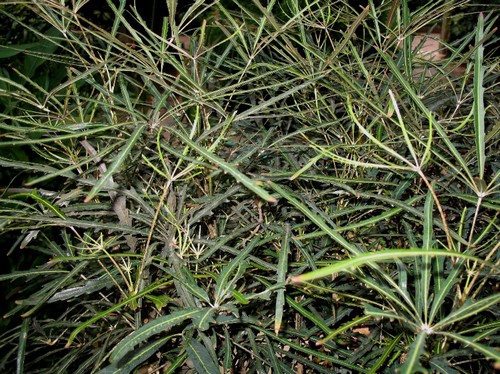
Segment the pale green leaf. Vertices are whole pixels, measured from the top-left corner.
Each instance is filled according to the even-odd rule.
[[[397,258],[403,258],[427,255],[434,256],[441,256],[454,258],[464,258],[480,262],[484,262],[480,259],[472,256],[457,252],[441,250],[403,249],[387,249],[369,253],[362,253],[353,258],[336,262],[333,264],[311,272],[300,275],[294,276],[290,279],[294,283],[300,283],[313,280],[338,273],[340,272],[349,271],[353,269],[383,261],[391,260]]]

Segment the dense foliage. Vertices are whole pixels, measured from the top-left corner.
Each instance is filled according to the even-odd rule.
[[[140,14],[123,1],[107,3],[113,15],[110,26],[87,21],[80,11],[86,0],[66,1],[13,1],[0,5],[0,16],[26,31],[23,37],[7,35],[2,39],[0,81],[0,217],[4,302],[0,351],[0,371],[25,373],[127,373],[131,372],[268,373],[492,372],[499,365],[498,250],[500,245],[499,66],[494,49],[496,13],[485,7],[473,31],[447,44],[448,56],[439,62],[422,55],[413,43],[414,34],[466,5],[466,1],[433,1],[411,10],[406,0],[371,2],[365,7],[342,1],[288,0],[261,2],[198,1],[178,15],[175,1],[166,1],[169,11],[160,31],[150,30]]]

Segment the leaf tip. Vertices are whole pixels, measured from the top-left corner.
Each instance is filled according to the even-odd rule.
[[[267,199],[268,202],[273,204],[277,202],[277,199],[273,197],[271,197]]]

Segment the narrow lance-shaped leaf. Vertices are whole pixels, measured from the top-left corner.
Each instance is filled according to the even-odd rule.
[[[425,343],[427,335],[427,332],[421,330],[416,337],[415,341],[410,345],[410,349],[406,357],[406,360],[400,369],[400,373],[405,374],[413,374],[419,372],[423,373],[427,371],[420,365],[420,357],[424,354],[425,350]]]
[[[30,43],[26,44],[4,45],[0,46],[0,59],[8,58],[16,55],[21,53],[26,54],[30,51],[29,50],[39,45],[39,43]]]
[[[78,297],[85,294],[90,294],[98,291],[106,287],[107,289],[113,285],[113,280],[106,273],[106,275],[96,279],[88,279],[81,285],[70,287],[62,290],[53,295],[47,302],[51,303],[63,300],[66,300]]]
[[[375,263],[379,261],[384,261],[396,258],[412,257],[425,255],[464,258],[476,261],[483,262],[482,260],[476,257],[457,252],[438,250],[406,249],[397,249],[395,250],[383,250],[374,252],[358,254],[356,257],[336,262],[333,264],[305,274],[294,276],[291,278],[291,282],[296,283],[300,283],[313,280],[355,268]]]
[[[243,271],[248,264],[247,257],[257,243],[256,237],[247,246],[244,250],[243,250],[233,259],[226,265],[223,268],[216,281],[215,296],[215,304],[220,305],[228,295],[232,295],[231,291],[236,281],[243,275]]]
[[[208,308],[208,307],[201,310],[200,313],[196,314],[192,317],[193,323],[198,330],[202,331],[206,331],[210,327],[210,323],[216,322],[215,321],[214,317],[216,310],[213,308]]]
[[[278,200],[269,194],[266,190],[259,186],[260,182],[252,180],[233,166],[194,142],[187,136],[176,129],[172,128],[168,130],[175,134],[185,142],[188,146],[214,164],[233,176],[236,180],[268,202],[274,203]]]
[[[92,198],[96,196],[102,188],[109,184],[111,178],[119,169],[132,150],[134,146],[139,139],[146,126],[144,125],[139,125],[135,130],[127,142],[108,168],[106,172],[102,175],[89,193],[87,197],[85,198],[85,202],[89,202]]]
[[[35,190],[34,190],[30,193],[22,193],[16,194],[11,196],[11,198],[22,197],[29,197],[33,199],[52,212],[57,216],[62,219],[66,219],[66,217],[64,213],[55,205],[42,196]]]
[[[408,78],[411,78],[413,73],[412,63],[414,58],[412,49],[413,35],[411,34],[406,34],[403,40],[403,55],[404,61],[403,66],[404,64],[405,73]],[[409,0],[405,0],[401,2],[402,14],[402,26],[405,30],[412,21],[410,13],[409,4]]]
[[[24,367],[26,350],[29,328],[30,328],[31,318],[25,318],[22,323],[21,328],[19,335],[17,355],[17,359],[16,374],[24,374]]]
[[[51,289],[49,290],[39,299],[37,304],[31,309],[23,314],[22,313],[22,317],[26,317],[32,314],[46,303],[57,291],[61,287],[72,278],[74,277],[88,265],[88,261],[83,261],[75,266],[71,271],[64,276],[62,276],[55,281]]]
[[[352,254],[356,254],[360,252],[354,245],[350,243],[339,234],[331,227],[327,224],[323,218],[314,213],[306,206],[300,201],[290,192],[286,189],[275,183],[268,181],[269,185],[289,202],[299,210],[311,220],[315,224],[320,228],[338,243],[346,249]]]
[[[333,331],[328,335],[324,338],[317,342],[316,345],[322,345],[334,338],[334,337],[359,325],[373,318],[369,315],[366,315],[364,316],[357,317],[350,321],[349,321]]]
[[[309,80],[301,84],[297,85],[281,94],[271,98],[257,105],[253,106],[249,109],[235,116],[235,121],[239,121],[247,119],[251,114],[257,113],[261,110],[275,103],[285,99],[289,97],[296,92],[310,85],[316,81],[314,80]]]
[[[178,281],[195,297],[199,300],[203,301],[210,304],[210,299],[208,295],[205,290],[197,285],[194,278],[187,268],[181,270],[185,274],[177,274],[173,273],[172,276]]]
[[[110,362],[116,362],[123,358],[127,353],[133,350],[136,345],[145,341],[150,337],[156,334],[179,324],[184,323],[192,318],[197,314],[203,311],[205,309],[193,308],[187,308],[156,319],[146,324],[125,338],[118,344],[117,344],[110,357]]]
[[[257,345],[257,340],[255,335],[253,331],[250,327],[246,327],[245,331],[249,345],[253,353],[257,359],[255,361],[256,372],[261,373],[265,372],[263,368],[263,360],[258,359],[261,357],[261,347],[258,343]]]
[[[403,170],[413,170],[417,167],[414,165],[407,159],[396,151],[377,139],[377,138],[368,131],[368,129],[363,126],[357,118],[353,108],[351,100],[348,95],[346,104],[350,117],[364,135],[368,137],[371,141],[379,147],[383,149],[392,156],[400,160],[408,165],[410,167],[405,167],[394,164],[391,164],[390,167],[393,168],[397,167]],[[384,165],[372,164],[370,165],[372,166],[381,168]],[[363,163],[368,166],[369,164]]]
[[[10,279],[15,279],[21,277],[44,275],[46,275],[64,273],[68,273],[68,271],[66,270],[50,269],[30,269],[32,270],[21,271],[17,271],[12,273],[0,275],[0,281],[4,281]]]
[[[462,266],[460,260],[453,268],[449,275],[445,279],[445,272],[444,268],[445,262],[445,258],[438,258],[433,263],[433,276],[434,294],[428,315],[428,324],[433,325],[435,318],[440,318],[440,314],[442,311],[442,307],[445,300],[453,286],[459,281],[459,274],[461,274]]]
[[[374,307],[374,306],[368,304],[366,305],[365,306],[365,314],[373,318],[379,319],[384,318],[388,320],[400,320],[404,322],[406,318],[405,316],[398,313]]]
[[[419,313],[423,314],[423,320],[428,324],[428,313],[430,306],[428,302],[429,298],[431,273],[431,256],[425,255],[421,257],[421,261],[417,261],[417,266],[419,266],[417,281],[419,283],[417,286],[418,293],[416,296],[416,303]],[[424,250],[430,250],[433,246],[432,239],[433,241],[433,203],[434,201],[430,190],[428,191],[424,207],[424,218],[423,241],[422,246]]]
[[[289,246],[291,229],[289,224],[286,224],[282,241],[281,248],[279,253],[278,270],[277,279],[277,283],[285,283],[288,268],[288,264]],[[277,295],[275,311],[275,325],[274,327],[275,333],[277,336],[281,327],[283,313],[283,308],[285,304],[285,287],[277,290]]]
[[[480,44],[475,51],[474,66],[473,109],[477,159],[478,165],[478,171],[479,179],[483,181],[485,168],[485,126],[484,122],[485,114],[483,94],[484,94],[483,79],[484,74],[483,61],[483,54],[484,48],[482,44]],[[480,13],[476,29],[476,44],[480,43],[483,37],[484,20],[483,13]]]
[[[153,285],[149,287],[143,291],[133,295],[123,300],[104,311],[97,314],[93,317],[89,319],[81,324],[70,334],[66,347],[69,347],[78,334],[83,330],[113,312],[118,310],[122,307],[150,293],[154,290],[161,287],[166,286],[167,282],[163,283],[158,283]]]
[[[445,142],[448,149],[455,159],[455,163],[459,163],[461,172],[466,173],[468,178],[472,180],[467,164],[461,154],[457,149],[444,130],[439,124],[437,120],[433,117],[429,109],[425,105],[414,89],[411,83],[404,77],[399,68],[394,62],[390,56],[379,48],[375,47],[386,63],[390,70],[401,84],[403,86],[404,90],[412,100],[429,120],[431,125],[438,133],[441,139]],[[449,167],[455,167],[452,163]]]
[[[459,341],[471,347],[475,350],[496,361],[496,362],[500,362],[500,353],[497,347],[489,346],[477,342],[475,339],[463,336],[463,335],[452,332],[437,332],[437,334],[446,336],[452,340]]]
[[[229,372],[233,365],[233,358],[232,347],[231,338],[227,326],[224,330],[224,347],[223,345],[224,353],[224,358],[223,365],[226,372]]]
[[[290,346],[290,348],[299,352],[302,352],[315,358],[331,362],[340,368],[346,368],[350,369],[354,372],[359,373],[366,373],[367,370],[358,365],[352,363],[348,360],[342,359],[338,359],[336,355],[332,354],[330,355],[322,352],[317,349],[312,349],[300,344],[296,343],[294,339],[291,339],[278,336],[274,334],[268,329],[254,325],[253,328],[277,341],[286,346]]]
[[[322,318],[321,316],[313,313],[305,307],[291,297],[286,295],[286,302],[303,317],[311,321],[316,327],[320,329],[327,334],[331,333],[331,330],[327,324]]]
[[[231,14],[220,2],[216,2],[217,8],[226,19],[230,22],[233,27],[235,31],[231,34],[229,30],[223,25],[219,26],[221,31],[224,33],[228,41],[233,39],[237,37],[238,42],[233,42],[232,45],[233,47],[245,63],[247,63],[249,59],[250,52],[245,39],[242,29],[244,29],[244,24],[239,25],[235,18]]]
[[[144,235],[145,230],[139,227],[133,227],[116,224],[111,223],[101,222],[94,220],[91,221],[87,220],[72,219],[72,218],[61,219],[53,217],[49,217],[41,215],[33,215],[24,217],[24,221],[39,222],[43,222],[48,225],[57,226],[73,227],[86,228],[91,228],[97,231],[101,231],[106,230],[130,234],[135,234]]]
[[[197,340],[191,339],[187,342],[186,349],[187,353],[193,364],[196,370],[200,374],[209,374],[220,373],[218,365],[214,361],[206,346],[202,344]]]
[[[110,33],[112,36],[116,36],[117,31],[118,31],[123,19],[123,18],[120,16],[124,14],[124,9],[126,5],[127,1],[120,1],[118,8],[116,8],[114,3],[108,0],[107,1],[113,12],[116,16],[111,29]],[[107,48],[105,61],[109,59],[110,52],[112,49],[113,45],[114,44],[110,43]]]
[[[132,372],[132,370],[145,361],[154,354],[164,345],[170,340],[172,339],[172,336],[167,336],[150,342],[126,356],[122,360],[115,362],[96,373],[99,374],[121,374],[128,373]]]
[[[482,311],[487,309],[492,306],[497,305],[500,301],[500,294],[495,294],[477,301],[472,302],[472,301],[467,302],[456,310],[448,315],[447,317],[436,323],[433,327],[434,329],[441,330],[447,326],[469,317],[476,315]]]
[[[267,336],[264,336],[264,350],[266,353],[266,358],[268,358],[269,364],[271,368],[271,372],[274,373],[279,374],[283,373],[281,362],[282,364],[282,360],[278,360],[277,353],[274,347],[274,344],[269,340]]]
[[[345,33],[338,46],[336,46],[332,54],[328,57],[327,64],[331,64],[340,52],[344,50],[345,46],[352,40],[353,35],[355,35],[355,31],[362,22],[369,12],[371,6],[367,5],[352,24],[350,25],[348,30]]]
[[[287,304],[300,314],[300,315],[309,320],[313,323],[313,325],[320,329],[328,335],[331,331],[325,320],[319,315],[312,312],[292,297],[285,295],[286,300]],[[272,288],[270,283],[262,279],[263,284],[265,285],[267,289]]]
[[[379,373],[379,369],[380,369],[396,347],[400,342],[401,337],[402,339],[403,333],[401,333],[390,340],[390,343],[387,344],[382,354],[378,359],[374,365],[373,365],[368,373],[370,374],[374,374]]]
[[[361,278],[362,282],[364,282],[368,288],[375,290],[380,296],[396,310],[397,310],[404,316],[416,316],[418,321],[420,316],[417,312],[415,305],[412,299],[408,294],[405,289],[402,288],[390,278],[384,277],[387,283],[385,284],[365,274]],[[410,324],[415,323],[410,319],[405,319],[405,324]],[[401,259],[393,259],[397,263],[402,263]],[[372,263],[370,266],[374,266]]]
[[[83,138],[86,136],[94,135],[100,132],[105,132],[122,125],[116,124],[118,125],[102,126],[97,123],[94,129],[88,130],[77,132],[79,131],[75,131],[69,134],[57,135],[49,137],[33,139],[29,138],[20,140],[6,141],[0,142],[0,148],[4,147],[9,148],[14,146],[36,144],[34,145],[38,145],[44,143],[54,143],[65,140],[79,138]],[[44,167],[48,168],[48,166],[41,165],[39,169],[43,169]],[[8,160],[8,162],[12,162],[12,160]],[[20,160],[15,162],[20,163]]]
[[[398,104],[395,97],[393,92],[389,89],[389,93],[392,103],[392,105],[395,111],[399,125],[402,131],[405,143],[413,158],[415,167],[419,167],[419,161],[417,155],[413,146],[407,129],[404,121],[401,115]]]

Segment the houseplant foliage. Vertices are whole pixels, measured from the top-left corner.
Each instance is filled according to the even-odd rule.
[[[435,2],[410,11],[407,1],[371,2],[365,7],[339,2],[285,0],[264,2],[196,1],[183,15],[175,18],[177,1],[167,1],[169,11],[160,33],[150,30],[140,14],[124,2],[107,2],[115,17],[109,28],[88,21],[78,12],[87,1],[9,2],[1,7],[2,17],[23,26],[31,38],[1,46],[0,56],[6,63],[0,74],[2,195],[0,201],[1,240],[12,270],[0,276],[10,308],[4,312],[1,371],[72,373],[126,373],[141,370],[212,373],[223,372],[329,373],[334,372],[489,372],[499,362],[498,343],[499,150],[498,60],[482,51],[494,39],[494,13],[479,14],[475,31],[447,45],[449,57],[439,61],[425,59],[411,42],[414,34],[463,2]],[[20,6],[45,23],[36,25],[6,10],[6,6]]]

